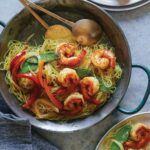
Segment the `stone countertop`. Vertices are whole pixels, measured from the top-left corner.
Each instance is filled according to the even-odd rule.
[[[142,7],[135,10],[123,12],[108,12],[121,27],[125,34],[130,46],[132,57],[132,64],[139,64],[144,65],[150,68],[150,4]],[[41,135],[43,135],[49,140],[57,146],[64,150],[94,150],[98,142],[108,129],[121,120],[128,116],[116,111],[115,111],[100,123],[88,129],[83,130],[79,132],[70,133],[64,134],[48,133],[40,130]],[[147,83],[147,79],[145,74],[141,70],[137,69],[133,69],[132,73],[131,80],[128,90],[121,104],[128,108],[129,106],[133,108],[137,106],[134,104],[138,104],[143,97],[146,87]],[[23,8],[21,4],[16,0],[0,0],[0,20],[6,23],[18,12]],[[144,112],[149,111],[150,103],[150,96],[146,104],[140,112]],[[0,27],[0,31],[3,29]]]

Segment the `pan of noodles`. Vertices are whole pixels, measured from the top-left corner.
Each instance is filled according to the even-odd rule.
[[[143,107],[149,95],[150,89],[147,88],[143,99],[137,107],[133,110],[127,110],[119,106],[119,104],[125,94],[128,87],[132,67],[140,68],[148,75],[148,87],[150,86],[150,72],[148,68],[138,65],[132,65],[130,51],[125,37],[122,31],[109,15],[96,5],[86,1],[76,0],[78,1],[68,0],[65,1],[61,0],[48,0],[37,3],[43,7],[65,18],[74,22],[80,19],[91,19],[96,21],[102,28],[102,33],[100,39],[95,43],[89,46],[82,46],[74,40],[71,30],[67,26],[62,29],[59,28],[65,25],[51,17],[47,16],[40,12],[36,11],[51,27],[59,29],[56,34],[52,28],[51,38],[44,37],[45,30],[26,9],[23,10],[14,17],[6,26],[1,22],[1,26],[5,26],[0,38],[0,91],[5,101],[15,114],[21,118],[28,119],[33,126],[39,128],[50,131],[59,132],[71,132],[87,128],[101,121],[116,109],[126,114],[130,114],[135,113]]]

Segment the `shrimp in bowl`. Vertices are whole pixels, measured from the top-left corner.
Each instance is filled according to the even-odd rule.
[[[93,52],[91,57],[92,63],[94,66],[103,70],[110,68],[115,68],[116,63],[116,59],[115,55],[111,51],[103,49],[102,50],[100,49],[101,50],[96,50]]]
[[[77,48],[77,47],[72,44],[64,43],[62,44],[61,44],[57,47],[56,51],[60,57],[60,61],[59,61],[61,65],[64,65],[70,67],[74,67],[79,65],[84,58],[86,54],[86,52],[83,48],[81,51],[78,55],[76,54]]]
[[[62,86],[67,87],[74,85],[79,83],[79,77],[75,70],[70,68],[63,68],[65,69],[61,70],[58,76],[58,81]]]
[[[94,77],[86,77],[84,78],[80,81],[80,83],[81,91],[85,99],[89,99],[93,96],[99,91],[99,87],[100,85],[98,79],[97,79]]]

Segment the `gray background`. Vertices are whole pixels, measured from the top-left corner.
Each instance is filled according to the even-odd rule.
[[[129,45],[131,49],[132,59],[132,64],[139,64],[144,65],[150,68],[150,4],[142,7],[135,10],[124,12],[108,12],[120,26],[123,30],[127,38]],[[111,127],[116,123],[127,116],[120,113],[120,112],[115,111],[102,122],[91,128],[78,132],[66,134],[46,133],[42,131],[39,132],[46,137],[54,144],[59,147],[63,150],[93,150],[100,139],[110,127]],[[128,108],[134,108],[140,101],[143,97],[145,89],[147,84],[147,80],[146,76],[142,71],[138,69],[133,69],[132,74],[131,81],[127,92],[125,96],[121,105]],[[21,4],[16,0],[0,0],[0,19],[6,23],[18,12],[23,8]],[[150,97],[146,104],[140,112],[146,112],[150,110]],[[3,29],[0,27],[0,31]]]

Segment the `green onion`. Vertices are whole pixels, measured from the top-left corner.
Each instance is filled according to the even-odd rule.
[[[39,55],[41,56],[39,56],[41,60],[43,60],[45,62],[50,62],[58,59],[58,55],[56,53],[52,52],[49,52],[45,53]]]

